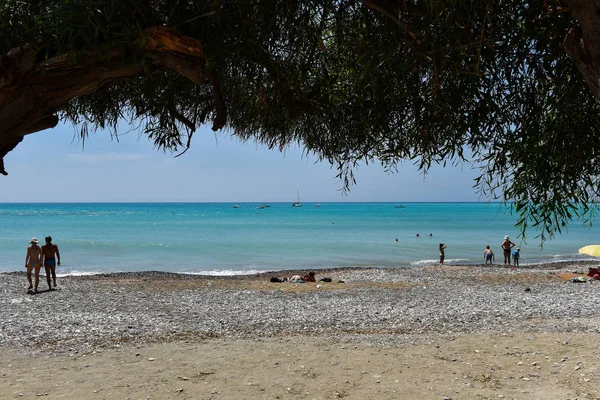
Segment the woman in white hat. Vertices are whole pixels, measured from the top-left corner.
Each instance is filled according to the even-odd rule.
[[[505,236],[503,242],[501,246],[503,250],[504,258],[504,265],[511,265],[511,250],[515,245],[515,243],[511,242],[509,238],[509,236]]]
[[[30,291],[33,289],[34,293],[38,293],[37,292],[39,281],[39,275],[42,264],[42,249],[38,246],[39,240],[35,237],[30,240],[31,246],[28,247],[27,252],[25,263],[25,267],[27,270],[27,277],[29,284],[28,290]],[[35,289],[32,283],[31,273],[34,268],[35,270]]]

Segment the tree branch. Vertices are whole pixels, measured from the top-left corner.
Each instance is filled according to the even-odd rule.
[[[219,82],[218,78],[214,70],[210,69],[208,71],[208,77],[211,84],[212,85],[214,100],[216,114],[213,123],[212,130],[216,131],[224,127],[226,123],[227,117],[227,110],[223,95],[222,89]]]
[[[361,0],[361,3],[368,8],[381,14],[391,20],[410,36],[415,42],[417,45],[421,44],[421,40],[409,29],[408,25],[404,24],[400,19],[388,11],[384,8],[378,5],[376,0]]]

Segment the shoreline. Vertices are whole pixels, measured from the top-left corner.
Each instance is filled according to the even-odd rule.
[[[432,268],[440,265],[436,263],[424,265],[405,266],[395,267],[359,266],[324,268],[286,269],[267,271],[249,271],[248,273],[228,274],[211,274],[200,272],[173,272],[160,270],[91,272],[68,274],[59,274],[60,267],[57,268],[57,278],[80,277],[90,277],[103,276],[107,277],[124,275],[137,276],[151,275],[160,276],[180,276],[203,277],[215,279],[250,279],[261,276],[283,276],[299,274],[302,275],[308,271],[313,271],[318,274],[327,274],[345,271],[362,270],[393,270]],[[600,267],[600,260],[551,261],[542,263],[520,264],[519,268],[511,265],[504,265],[499,263],[488,265],[482,263],[476,264],[470,263],[444,264],[444,267],[473,268],[490,268],[526,270],[560,269],[571,267]],[[0,275],[25,275],[24,269],[20,269],[13,271],[0,271]],[[43,267],[40,272],[40,276],[45,276]]]
[[[595,305],[600,304],[600,280],[577,284],[556,276],[587,272],[588,262],[543,264],[514,270],[505,266],[435,265],[412,268],[346,268],[318,270],[317,279],[328,275],[345,283],[270,283],[269,277],[303,271],[281,271],[239,276],[203,276],[150,271],[63,277],[58,279],[59,290],[28,296],[24,272],[0,273],[0,306],[4,312],[0,324],[0,398],[110,398],[195,399],[278,398],[357,399],[374,398],[411,399],[434,398],[573,398],[598,399],[600,383],[600,316]]]

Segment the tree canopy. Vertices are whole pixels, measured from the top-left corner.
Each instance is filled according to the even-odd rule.
[[[4,0],[0,6],[0,172],[6,173],[2,159],[28,134],[53,127],[61,120],[74,122],[84,138],[90,129],[113,128],[123,119],[137,124],[159,149],[178,152],[189,146],[195,129],[209,123],[214,130],[226,129],[242,140],[253,140],[281,150],[294,143],[337,167],[347,186],[353,182],[352,170],[361,162],[380,162],[392,171],[401,161],[415,162],[424,173],[433,163],[468,163],[482,170],[474,188],[488,198],[511,202],[520,216],[518,223],[523,230],[533,223],[546,240],[577,216],[589,222],[597,210],[600,142],[600,0],[453,0],[323,0],[319,1],[251,0]]]

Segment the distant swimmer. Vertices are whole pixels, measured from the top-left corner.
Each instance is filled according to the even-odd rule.
[[[429,235],[429,237],[432,237],[433,236],[431,232]]]
[[[420,234],[418,233],[417,232],[416,237],[420,237]]]
[[[395,242],[396,243],[400,242],[399,241],[396,237]]]

